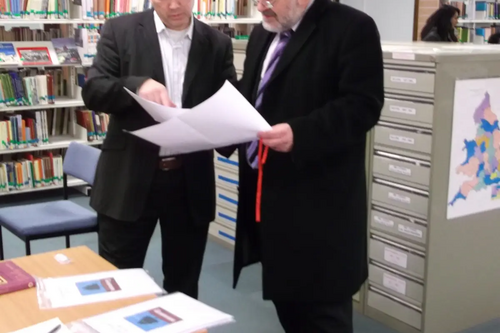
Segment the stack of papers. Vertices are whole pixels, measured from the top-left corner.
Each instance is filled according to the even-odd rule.
[[[159,124],[138,130],[130,133],[161,147],[164,152],[169,155],[182,154],[228,146],[252,141],[258,138],[258,132],[269,131],[271,127],[255,108],[248,102],[230,82],[226,81],[219,91],[202,103],[191,109],[178,109],[164,106],[148,101],[125,89]]]
[[[235,321],[232,316],[215,309],[181,293],[175,293],[158,298],[92,317],[75,322],[68,325],[72,333],[142,333],[146,332],[165,333],[192,333],[201,330],[233,322]]]
[[[164,293],[164,290],[158,286],[154,280],[142,269],[123,269],[97,273],[64,277],[39,279],[37,282],[37,289],[39,304],[41,308],[59,308],[105,301],[109,301],[138,296]]]
[[[56,333],[54,332],[61,333],[71,333],[69,329],[61,322],[59,318],[55,318],[32,326],[22,329],[10,333]]]

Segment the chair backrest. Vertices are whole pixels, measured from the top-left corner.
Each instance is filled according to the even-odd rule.
[[[95,173],[101,150],[92,146],[75,142],[71,142],[64,157],[63,170],[66,174],[83,180],[92,186],[93,185]]]

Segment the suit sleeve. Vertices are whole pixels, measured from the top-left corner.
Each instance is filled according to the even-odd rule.
[[[135,101],[123,88],[125,87],[134,92],[149,78],[133,76],[123,77],[121,71],[121,61],[116,38],[113,26],[113,20],[108,20],[104,25],[102,29],[100,39],[97,45],[97,53],[92,65],[89,70],[87,80],[82,90],[82,97],[86,107],[92,110],[112,114],[126,112]]]
[[[384,101],[383,72],[383,59],[379,33],[374,21],[369,16],[362,16],[360,20],[355,20],[351,25],[338,52],[339,63],[336,67],[339,71],[338,91],[335,97],[321,107],[314,110],[306,116],[292,119],[288,122],[292,129],[294,140],[291,154],[294,161],[300,164],[309,160],[319,159],[326,155],[341,151],[352,146],[358,145],[366,140],[366,133],[378,122]]]
[[[232,43],[230,39],[226,44],[223,62],[222,68],[221,79],[221,84],[218,86],[222,86],[226,80],[232,84],[238,89],[237,81],[237,77],[234,65],[234,57]],[[229,146],[225,147],[217,148],[216,151],[224,157],[229,158],[239,146]]]

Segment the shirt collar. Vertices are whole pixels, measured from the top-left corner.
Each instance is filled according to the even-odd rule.
[[[314,0],[310,0],[309,4],[307,5],[306,9],[303,14],[300,18],[298,22],[292,27],[292,30],[295,32],[299,26],[303,18],[311,6],[313,4]]]
[[[168,34],[168,29],[167,29],[159,16],[155,10],[154,13],[154,20],[156,31],[159,35],[164,29]],[[194,16],[191,16],[191,21],[186,33],[187,37],[191,40],[192,38],[194,27]]]

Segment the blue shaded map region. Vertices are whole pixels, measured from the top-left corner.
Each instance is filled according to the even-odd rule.
[[[146,332],[166,326],[170,324],[170,323],[156,316],[150,311],[147,311],[126,317],[125,319],[139,328]]]
[[[490,97],[486,91],[484,98],[476,109],[473,115],[473,119],[476,129],[475,138],[471,140],[463,139],[464,145],[463,150],[466,154],[465,161],[459,165],[456,169],[457,174],[462,174],[466,175],[470,178],[463,182],[459,187],[457,192],[449,203],[450,206],[454,206],[459,200],[466,200],[471,191],[478,191],[489,188],[491,189],[491,199],[500,199],[500,171],[498,167],[500,163],[498,156],[500,156],[500,146],[497,141],[500,136],[499,122],[495,113],[491,110]]]

